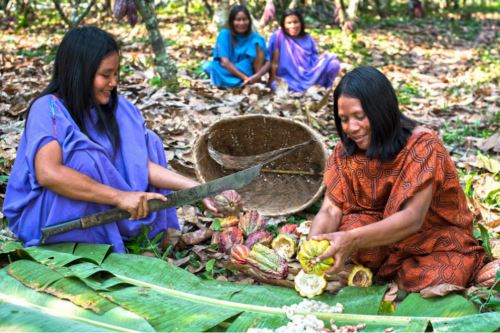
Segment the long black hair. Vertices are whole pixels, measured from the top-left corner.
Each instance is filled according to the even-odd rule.
[[[98,117],[97,130],[102,131],[108,136],[115,148],[119,145],[119,131],[115,116],[118,101],[117,88],[115,87],[111,92],[110,102],[106,105],[99,105],[94,94],[94,80],[101,61],[106,57],[114,53],[119,54],[119,46],[113,37],[108,33],[96,27],[87,26],[69,30],[65,35],[58,48],[55,59],[53,73],[50,83],[30,105],[27,112],[26,125],[29,116],[29,112],[34,101],[42,96],[53,94],[60,98],[82,132],[88,135],[88,131],[85,127],[85,119],[89,117],[90,108],[95,107]]]
[[[285,23],[285,19],[289,16],[295,16],[298,18],[301,25],[301,30],[299,34],[299,36],[304,36],[302,35],[306,34],[305,29],[305,23],[303,17],[303,16],[300,10],[295,8],[286,9],[282,16],[280,22],[280,26],[283,32],[286,34]]]
[[[342,130],[341,121],[338,114],[338,101],[341,96],[355,98],[359,100],[364,112],[368,118],[371,129],[371,141],[365,155],[371,158],[378,158],[384,161],[392,160],[401,150],[406,143],[416,125],[415,122],[400,112],[396,95],[394,90],[389,80],[379,71],[373,67],[365,66],[361,66],[346,74],[341,80],[334,92],[334,113],[336,128],[339,135],[346,148],[346,154],[351,155],[356,151],[357,147],[356,143],[349,138]]]
[[[236,5],[231,8],[231,9],[228,20],[228,26],[230,29],[233,35],[236,34],[234,26],[234,21],[236,17],[236,15],[240,12],[242,12],[248,17],[249,21],[249,25],[247,31],[242,34],[246,35],[249,35],[252,31],[252,18],[250,13],[247,7],[243,5]]]

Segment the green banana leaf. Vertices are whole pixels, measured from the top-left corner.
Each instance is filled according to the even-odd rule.
[[[21,243],[16,241],[1,241],[0,244],[0,255],[5,254],[12,254],[17,250],[23,249],[23,247]]]
[[[159,259],[142,256],[108,253],[110,247],[97,245],[87,246],[72,244],[47,247],[34,247],[22,250],[25,256],[34,260],[18,260],[5,269],[24,284],[59,297],[69,299],[94,311],[80,309],[93,314],[95,321],[119,310],[135,314],[143,318],[153,330],[168,331],[243,331],[253,327],[277,328],[288,323],[284,306],[299,303],[303,299],[293,290],[279,287],[243,285],[220,281],[206,281],[184,270]],[[376,316],[386,286],[367,288],[346,288],[336,295],[325,294],[315,299],[332,304],[339,302],[345,306],[346,314],[312,313],[325,321],[334,320],[337,325],[366,323],[364,332],[381,331],[391,326],[396,331],[424,332],[431,321],[438,323],[438,318],[430,313],[422,314],[423,318],[416,318],[414,313],[409,316]],[[11,306],[19,305],[5,300],[12,296],[11,291],[8,287],[0,299]],[[53,296],[32,290],[25,300],[31,305],[33,295]],[[88,324],[85,320],[74,318],[77,322]],[[116,326],[113,330],[122,330],[121,325]],[[0,314],[4,310],[0,304]],[[127,325],[128,329],[136,329]],[[0,320],[0,330],[3,324]]]
[[[432,325],[435,332],[497,332],[500,328],[500,312],[491,312],[487,313],[472,315],[445,321],[441,321],[433,322]]]
[[[57,297],[28,288],[8,274],[5,268],[0,273],[0,331],[25,332],[60,331],[142,331],[149,332],[154,331],[153,327],[143,318],[118,306],[100,315],[75,305],[71,302],[62,300]]]
[[[418,293],[411,293],[399,304],[394,314],[397,316],[407,316],[426,317],[430,316],[435,317],[460,317],[479,313],[473,304],[460,295],[452,294],[442,297],[437,297],[424,299]]]

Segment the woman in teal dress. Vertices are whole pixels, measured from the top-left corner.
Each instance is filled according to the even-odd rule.
[[[219,32],[213,52],[213,61],[207,62],[203,65],[203,68],[211,78],[211,83],[215,86],[226,88],[238,87],[244,85],[255,83],[269,70],[270,66],[269,56],[267,55],[265,39],[257,33],[252,31],[252,22],[250,14],[247,8],[241,5],[237,5],[232,8],[229,16],[228,23],[229,29],[224,29]]]

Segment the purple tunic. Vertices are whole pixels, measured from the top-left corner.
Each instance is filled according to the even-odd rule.
[[[326,53],[319,57],[315,42],[308,33],[303,36],[293,37],[287,36],[280,28],[272,34],[269,43],[268,52],[271,59],[274,51],[279,48],[279,61],[278,65],[277,76],[285,80],[292,91],[303,92],[313,85],[317,84],[326,87],[330,87],[338,73],[340,68],[340,63],[338,59],[334,54]],[[272,82],[272,87],[274,91],[275,82]]]
[[[121,96],[115,113],[120,133],[120,146],[115,152],[109,139],[95,129],[96,114],[92,113],[90,119],[85,120],[91,139],[80,130],[61,101],[50,94],[38,99],[32,106],[26,128],[21,139],[7,188],[3,210],[11,229],[26,246],[40,245],[42,228],[113,208],[110,206],[75,200],[59,195],[52,191],[39,185],[35,176],[34,159],[39,149],[53,140],[57,140],[62,150],[63,163],[101,183],[123,191],[146,191],[167,194],[168,190],[161,190],[148,185],[148,160],[166,167],[167,163],[160,138],[151,131],[145,128],[145,122],[137,107]],[[125,252],[124,240],[137,236],[145,224],[149,227],[149,236],[152,237],[167,228],[179,228],[175,208],[171,208],[162,211],[150,213],[146,219],[136,221],[124,220],[83,230],[76,230],[50,237],[46,243],[73,242],[112,244],[115,252]]]

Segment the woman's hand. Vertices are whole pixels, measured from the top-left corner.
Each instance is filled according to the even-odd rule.
[[[125,210],[130,213],[130,220],[136,220],[143,219],[147,217],[149,213],[148,201],[154,199],[158,199],[164,201],[168,200],[165,196],[159,193],[149,192],[120,192],[119,198],[116,206],[121,209]]]
[[[330,242],[330,246],[323,254],[318,257],[314,259],[314,262],[319,262],[327,258],[332,257],[334,258],[334,266],[326,272],[331,273],[337,273],[343,270],[345,262],[350,258],[351,254],[356,248],[355,242],[353,238],[349,232],[338,231],[340,232],[337,232],[317,235],[312,237],[313,240],[327,240]]]
[[[213,198],[209,197],[202,200],[202,202],[207,210],[211,213],[216,216],[221,216],[218,212],[217,208],[215,206]]]
[[[249,85],[255,83],[259,80],[260,76],[258,76],[255,74],[251,76],[246,78],[243,82],[243,86]]]

